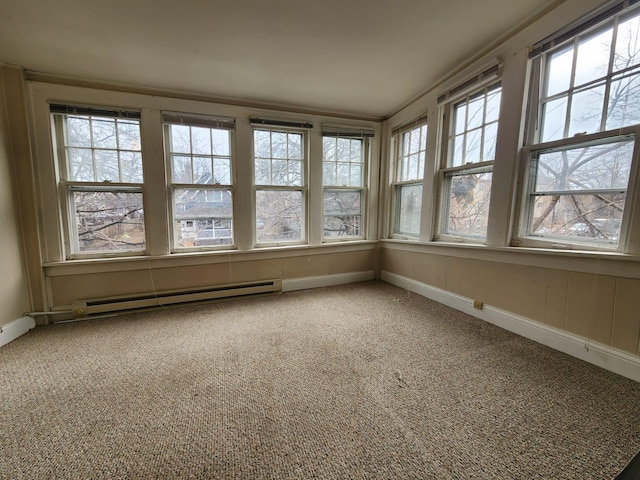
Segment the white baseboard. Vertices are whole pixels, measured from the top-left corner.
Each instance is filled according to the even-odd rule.
[[[482,310],[473,308],[473,300],[393,273],[382,271],[382,280],[423,296],[532,340],[598,366],[636,381],[640,383],[640,357],[592,341],[556,328],[551,327],[494,307],[485,305]]]
[[[36,326],[35,321],[32,317],[25,316],[7,323],[0,327],[0,347],[14,340]]]
[[[287,279],[282,279],[282,292],[290,291],[314,288],[329,286],[338,285],[370,280],[374,279],[374,271],[364,271],[362,272],[357,272],[341,274],[337,274]]]

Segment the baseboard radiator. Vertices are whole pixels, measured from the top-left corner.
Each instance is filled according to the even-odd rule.
[[[282,291],[282,281],[278,279],[249,283],[228,285],[186,290],[177,290],[134,295],[83,300],[72,303],[72,311],[75,318],[89,315],[170,305],[252,295],[278,292]]]

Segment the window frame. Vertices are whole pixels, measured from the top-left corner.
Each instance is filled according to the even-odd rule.
[[[167,205],[170,236],[170,250],[171,254],[187,252],[230,250],[236,248],[236,201],[235,132],[235,119],[187,114],[163,113],[163,134],[165,153],[165,163],[167,183]],[[183,126],[191,128],[207,128],[211,130],[219,130],[228,132],[229,140],[229,151],[228,156],[215,154],[212,149],[211,154],[194,154],[190,134],[190,157],[210,158],[212,165],[216,158],[228,158],[230,166],[229,179],[230,183],[218,183],[202,184],[173,182],[173,154],[171,144],[171,126]],[[231,240],[230,244],[180,246],[179,243],[175,205],[176,190],[202,190],[206,201],[207,193],[219,193],[223,196],[228,190],[231,201],[231,217],[186,218],[181,221],[193,221],[196,226],[202,221],[225,219],[229,219],[231,223]],[[197,230],[193,241],[197,240]],[[186,154],[186,152],[176,152],[180,154]],[[215,231],[215,227],[211,230]]]
[[[76,105],[58,105],[50,104],[49,111],[51,123],[53,152],[56,165],[56,174],[63,253],[65,260],[92,259],[102,259],[118,257],[143,256],[148,254],[147,219],[144,215],[145,203],[145,180],[142,138],[142,119],[139,111],[115,109],[108,107],[91,107]],[[117,120],[136,121],[140,134],[140,149],[134,150],[119,148],[117,139],[115,148],[96,147],[92,139],[90,147],[76,147],[92,150],[92,162],[95,176],[95,150],[118,151],[118,171],[120,177],[121,171],[119,156],[120,151],[140,153],[141,182],[110,181],[93,181],[71,180],[70,175],[70,161],[66,150],[75,146],[67,145],[68,117],[86,118],[90,125],[90,132],[94,132],[91,126],[94,118],[111,118],[115,120],[116,140],[118,137]],[[144,248],[138,249],[108,250],[105,251],[93,250],[82,252],[79,245],[77,218],[75,214],[74,197],[75,192],[131,193],[139,194],[143,219]]]
[[[261,248],[279,246],[292,246],[309,244],[309,182],[308,177],[309,173],[309,139],[308,130],[313,126],[306,124],[296,124],[292,122],[266,121],[251,119],[251,143],[252,171],[251,175],[253,192],[253,248]],[[267,159],[267,157],[257,157],[255,149],[256,135],[258,131],[273,133],[300,135],[302,143],[301,148],[301,185],[279,185],[256,183],[256,159]],[[301,192],[300,233],[301,238],[297,240],[259,241],[258,236],[258,192]],[[274,157],[269,156],[268,160],[273,163]],[[287,152],[286,162],[290,161]],[[272,139],[269,143],[272,147]],[[287,165],[287,175],[289,170]],[[274,158],[278,160],[284,159]]]
[[[321,214],[322,228],[322,243],[346,242],[366,239],[368,197],[369,190],[368,186],[370,155],[370,139],[374,136],[372,131],[353,132],[354,129],[349,129],[350,133],[346,132],[342,133],[338,130],[334,132],[332,129],[323,129],[322,136],[323,153],[322,158],[322,210]],[[324,146],[325,138],[336,139],[336,156],[337,154],[337,143],[339,139],[348,139],[350,142],[356,140],[361,142],[361,153],[360,157],[362,161],[357,163],[361,164],[360,185],[345,185],[329,184],[325,183],[325,170],[324,168],[326,163],[336,163],[336,169],[339,162],[337,158],[332,162],[328,162],[325,158],[324,151]],[[360,194],[360,218],[358,227],[359,235],[335,236],[329,236],[325,235],[326,220],[325,209],[325,198],[328,191],[339,192],[353,192],[358,191]]]
[[[428,120],[426,115],[412,122],[394,130],[391,135],[391,149],[393,160],[390,164],[392,169],[391,174],[392,180],[390,188],[391,198],[391,210],[390,237],[394,239],[415,240],[420,237],[423,226],[422,200],[424,197],[424,190],[425,176],[427,161],[427,153],[429,137]],[[404,154],[404,142],[403,138],[406,133],[410,133],[416,130],[420,132],[425,128],[425,136],[424,149],[419,148],[417,154],[422,154],[422,170],[421,175],[417,175],[418,178],[406,180],[402,180],[400,171],[402,167],[403,158],[407,158],[411,155],[410,151]],[[421,189],[418,232],[405,232],[400,229],[402,201],[401,200],[402,190],[408,187],[420,187]]]
[[[497,140],[500,127],[500,112],[502,101],[502,79],[500,78],[501,68],[498,66],[491,69],[492,74],[479,81],[469,81],[457,94],[450,97],[445,95],[446,103],[441,103],[441,127],[442,135],[439,166],[437,174],[437,210],[436,231],[434,235],[434,240],[461,243],[486,244],[487,240],[491,198],[491,187],[489,186],[487,209],[487,230],[483,236],[475,235],[455,234],[448,232],[448,224],[450,217],[450,209],[451,185],[453,178],[479,174],[493,173],[496,154]],[[455,152],[452,148],[452,143],[456,136],[463,135],[465,146],[468,132],[479,131],[481,140],[479,155],[480,161],[464,163],[464,158],[467,153],[463,146],[463,162],[459,165],[453,165]],[[478,126],[469,129],[468,120],[469,104],[478,98],[483,98],[483,117]],[[494,124],[496,128],[493,158],[490,160],[483,160],[486,135],[486,127]],[[494,91],[498,91],[499,98],[496,119],[487,122],[487,105],[488,99]],[[460,104],[465,104],[465,118],[462,133],[455,134],[455,125],[456,121],[455,110]]]
[[[617,37],[617,27],[620,22],[633,17],[640,18],[640,6],[636,5],[625,9],[616,9],[598,22],[586,21],[583,29],[580,25],[571,30],[574,34],[564,37],[555,45],[549,41],[535,54],[531,54],[528,66],[529,73],[528,108],[524,140],[526,145],[521,149],[519,182],[522,188],[518,197],[514,219],[514,229],[511,246],[522,247],[627,253],[636,241],[631,238],[637,228],[632,217],[633,204],[638,192],[637,178],[640,168],[640,123],[605,129],[610,87],[618,78],[633,77],[632,72],[636,73],[635,79],[640,79],[640,63],[617,72],[612,69]],[[634,142],[630,168],[625,193],[625,202],[620,223],[617,243],[592,237],[577,237],[558,235],[537,235],[530,230],[533,219],[534,183],[531,172],[536,170],[539,154],[584,147],[605,145],[625,137],[631,138]],[[605,74],[581,84],[575,85],[576,68],[579,40],[594,37],[610,28],[612,41],[609,47],[609,63]],[[599,131],[569,135],[573,97],[590,86],[603,84],[606,92],[602,102]],[[548,57],[564,49],[572,49],[572,63],[568,88],[544,97],[549,73],[547,69]],[[544,106],[554,97],[567,99],[562,138],[543,140]],[[575,190],[575,194],[598,194],[600,189]]]

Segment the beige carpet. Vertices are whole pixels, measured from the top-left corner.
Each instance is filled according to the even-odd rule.
[[[380,281],[289,293],[280,295],[41,327],[0,349],[0,478],[33,479],[58,478],[226,478],[249,479],[608,479],[614,477],[640,448],[640,385]]]

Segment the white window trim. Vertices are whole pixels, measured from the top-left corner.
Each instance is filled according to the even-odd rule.
[[[231,184],[214,183],[210,184],[190,184],[173,183],[173,173],[170,142],[170,125],[176,123],[164,121],[162,129],[164,140],[164,163],[167,181],[167,208],[169,217],[170,243],[170,250],[171,254],[199,251],[220,251],[236,249],[236,191],[235,130],[230,128],[231,120],[205,116],[184,114],[184,125],[225,130],[229,132],[229,154],[231,170]],[[232,209],[232,243],[228,245],[197,246],[183,247],[178,244],[174,207],[175,203],[174,197],[176,189],[196,189],[210,191],[214,190],[231,191]],[[164,115],[166,119],[182,114],[169,113]],[[217,156],[212,154],[211,159]],[[194,218],[188,220],[199,220]]]
[[[90,191],[104,191],[138,193],[142,196],[143,204],[143,209],[146,202],[144,192],[145,178],[143,165],[143,178],[141,183],[116,182],[82,181],[71,180],[67,178],[69,174],[69,168],[65,142],[66,127],[64,119],[65,114],[48,112],[51,119],[53,155],[56,161],[57,170],[56,174],[59,206],[58,213],[60,219],[63,253],[65,260],[90,259],[105,259],[117,257],[125,257],[146,255],[148,250],[148,240],[146,215],[144,220],[145,232],[145,248],[134,250],[106,251],[95,251],[81,252],[79,248],[79,240],[73,232],[77,231],[77,227],[73,204],[73,192],[85,190]],[[111,111],[116,109],[102,106],[103,111]],[[140,130],[142,136],[142,120],[138,119]],[[141,149],[141,154],[144,163],[144,156]],[[99,116],[98,113],[88,115]]]
[[[532,145],[528,145],[522,149],[520,162],[521,166],[520,183],[522,187],[516,211],[516,234],[510,245],[537,248],[546,248],[567,250],[601,251],[627,253],[632,253],[630,245],[637,235],[632,235],[633,220],[633,198],[637,195],[638,187],[633,179],[637,178],[640,161],[640,124],[612,131],[599,132],[582,136],[577,140],[573,137]],[[541,237],[529,235],[528,230],[530,219],[529,211],[532,193],[530,193],[531,181],[529,173],[536,153],[565,147],[578,146],[591,143],[597,146],[603,140],[621,137],[633,135],[635,139],[629,183],[626,192],[625,208],[623,213],[620,234],[621,241],[615,246],[595,240],[581,242],[579,238],[553,237]]]
[[[530,77],[527,101],[529,106],[525,132],[525,146],[521,149],[519,163],[520,167],[519,178],[520,192],[517,199],[513,223],[514,227],[511,246],[592,252],[615,252],[625,254],[640,254],[640,221],[634,213],[634,207],[638,202],[640,192],[640,124],[605,131],[542,142],[540,140],[541,102],[545,71],[543,61],[547,54],[546,50],[540,54],[533,56],[529,59],[529,71]],[[529,174],[535,153],[547,150],[592,142],[596,144],[600,141],[625,135],[634,135],[635,139],[627,188],[618,244],[614,246],[594,240],[582,241],[578,238],[566,237],[543,237],[531,236],[528,231],[530,219],[529,214],[530,181]],[[574,36],[562,43],[569,46],[579,36],[587,36],[612,22],[615,15],[627,16],[631,12],[640,13],[640,8],[636,5],[621,13],[617,12],[613,15],[599,23],[579,32]],[[606,77],[608,86],[612,76],[609,68]],[[567,116],[571,110],[567,105]]]
[[[391,132],[390,147],[391,157],[392,161],[389,161],[391,182],[390,183],[390,207],[389,238],[403,240],[416,241],[420,239],[422,230],[425,228],[424,221],[425,213],[422,209],[425,198],[425,178],[427,173],[429,142],[429,124],[427,116],[425,115],[400,127],[396,128]],[[398,181],[398,172],[402,149],[402,135],[406,132],[423,126],[427,128],[427,137],[425,147],[424,161],[422,178],[414,180],[404,181]],[[400,212],[400,203],[399,198],[401,189],[406,186],[418,186],[422,187],[422,193],[421,214],[419,232],[401,232],[399,228]]]
[[[355,136],[339,136],[339,138],[345,138],[362,140],[362,155],[363,161],[361,174],[362,178],[361,186],[350,186],[328,185],[324,185],[324,177],[322,183],[322,204],[321,209],[322,229],[323,233],[322,238],[322,243],[348,242],[353,241],[364,240],[368,237],[366,234],[367,230],[369,190],[368,184],[371,156],[370,138]],[[356,236],[340,237],[332,237],[324,235],[324,220],[325,216],[324,207],[324,197],[327,190],[335,191],[336,190],[354,191],[356,190],[360,191],[361,199],[360,198],[361,208],[359,230],[360,234]],[[322,162],[324,168],[324,157],[321,158]]]
[[[446,94],[446,103],[440,103],[441,133],[442,137],[440,145],[439,160],[439,169],[436,175],[436,227],[434,237],[434,241],[477,244],[486,245],[489,225],[484,237],[461,235],[455,235],[444,232],[444,225],[448,220],[449,190],[447,186],[450,177],[456,174],[463,175],[467,174],[493,172],[496,153],[493,160],[454,166],[449,165],[451,156],[450,145],[450,133],[453,126],[453,109],[456,104],[475,95],[484,91],[486,100],[486,90],[498,85],[502,89],[501,83],[502,65],[499,64],[489,70],[493,73],[487,76],[480,76],[472,86],[462,89],[459,94],[450,97]],[[497,125],[499,134],[501,121],[498,115]],[[484,117],[480,129],[484,128]],[[488,207],[490,213],[490,203]]]
[[[301,124],[297,127],[292,125],[288,125],[282,126],[276,125],[252,123],[251,134],[251,156],[252,174],[251,172],[253,195],[253,248],[263,248],[285,246],[307,245],[309,242],[309,217],[310,219],[309,204],[310,137],[309,132],[313,127],[309,124]],[[255,143],[255,132],[259,130],[283,133],[293,133],[302,135],[302,140],[303,144],[302,151],[302,186],[265,185],[261,184],[256,184],[255,173],[255,160],[256,160],[254,148]],[[257,191],[286,191],[288,192],[297,191],[301,192],[301,199],[302,203],[301,212],[301,239],[292,241],[259,242],[257,236]]]

